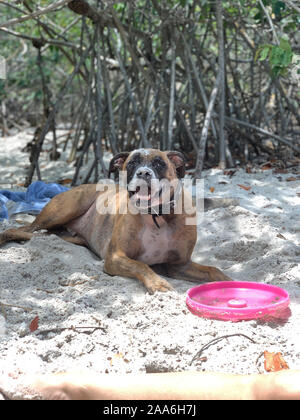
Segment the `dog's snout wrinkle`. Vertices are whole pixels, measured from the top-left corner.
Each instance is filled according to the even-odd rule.
[[[146,167],[141,167],[137,170],[136,175],[136,177],[139,178],[143,179],[148,180],[154,177],[154,173],[153,172],[150,168]]]

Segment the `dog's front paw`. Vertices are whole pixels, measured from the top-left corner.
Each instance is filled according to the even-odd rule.
[[[145,285],[148,291],[151,295],[155,293],[156,291],[163,292],[174,290],[173,288],[167,281],[160,277],[155,278],[157,279],[150,279],[145,282]]]
[[[209,273],[210,281],[231,281],[233,280],[222,272],[222,271],[215,267],[210,267]]]

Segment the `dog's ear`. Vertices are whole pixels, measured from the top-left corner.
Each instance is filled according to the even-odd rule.
[[[167,152],[167,154],[168,159],[174,164],[176,171],[177,175],[179,178],[183,178],[185,174],[185,159],[184,155],[180,152],[174,151],[171,151]]]
[[[117,154],[111,159],[108,172],[108,178],[110,178],[110,174],[113,172],[119,171],[122,168],[125,161],[129,155],[131,153],[127,152],[122,152]]]

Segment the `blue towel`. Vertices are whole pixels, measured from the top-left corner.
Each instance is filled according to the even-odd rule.
[[[40,213],[44,206],[56,195],[62,192],[69,190],[69,188],[59,185],[61,184],[51,183],[47,184],[41,181],[36,181],[29,186],[26,192],[15,192],[8,190],[0,190],[0,219],[9,218],[10,215],[20,213],[36,214]]]

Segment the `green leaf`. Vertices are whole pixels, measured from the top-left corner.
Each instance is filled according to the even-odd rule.
[[[264,61],[267,57],[269,53],[270,49],[270,47],[269,46],[265,46],[261,51],[260,54],[259,61]]]
[[[281,38],[280,41],[279,48],[283,49],[281,50],[289,51],[291,52],[292,50],[291,46],[288,40],[287,40],[283,38]]]
[[[258,61],[263,61],[268,57],[270,50],[271,52],[272,47],[273,46],[269,44],[265,44],[261,46],[260,46],[256,52],[255,57],[255,61],[260,60]]]

